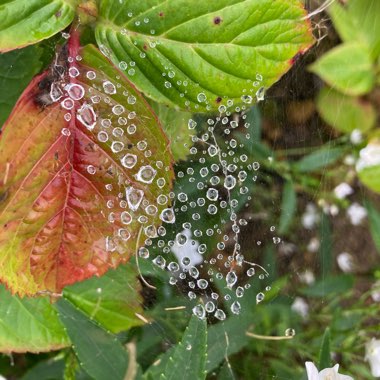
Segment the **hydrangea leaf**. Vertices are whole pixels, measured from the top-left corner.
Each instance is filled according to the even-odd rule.
[[[69,43],[68,56],[64,59],[66,49],[62,49],[59,60],[50,69],[34,79],[20,98],[2,131],[0,143],[0,278],[14,293],[33,295],[42,292],[60,292],[64,286],[104,273],[129,259],[144,242],[144,236],[150,236],[162,220],[173,224],[174,216],[164,195],[169,192],[173,177],[172,161],[167,140],[153,112],[140,94],[130,83],[95,47],[90,45],[80,50],[77,38],[72,37]]]
[[[357,97],[347,96],[328,87],[324,87],[320,92],[317,99],[317,105],[318,111],[325,121],[327,121],[331,126],[344,133],[350,133],[354,130],[357,129],[363,132],[370,130],[375,124],[377,115],[373,106],[369,101]]]
[[[31,299],[26,298],[21,299],[17,296],[12,296],[10,292],[6,290],[4,286],[0,284],[0,352],[6,353],[15,352],[36,352],[34,353],[56,350],[68,346],[70,343],[63,326],[59,319],[56,311],[52,306],[49,299],[40,297]]]
[[[341,92],[348,95],[363,95],[371,91],[375,83],[375,74],[368,48],[362,44],[353,42],[343,44],[331,50],[323,56],[311,66],[311,71],[318,75],[332,87]]]
[[[15,49],[29,45],[50,37],[67,27],[73,21],[78,0],[2,0],[0,6],[0,51],[3,52]]]
[[[380,11],[380,2],[377,0],[351,0],[344,6],[336,2],[332,3],[328,10],[334,25],[342,39],[346,42],[351,42],[355,41],[366,45],[370,51],[371,56],[375,59],[380,55],[380,23],[378,15]]]
[[[129,77],[144,94],[158,102],[188,110],[204,111],[218,108],[220,104],[228,99],[236,103],[251,103],[255,101],[258,89],[260,94],[274,83],[291,67],[294,57],[309,48],[313,41],[309,22],[304,20],[305,12],[299,0],[231,0],[210,1],[186,0],[153,0],[147,1],[131,0],[120,3],[119,0],[104,0],[100,3],[99,18],[96,27],[96,38],[101,49],[124,70]]]

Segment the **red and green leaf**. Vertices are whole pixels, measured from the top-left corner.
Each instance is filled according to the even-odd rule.
[[[168,193],[173,179],[172,163],[167,140],[153,112],[135,88],[95,47],[90,45],[80,49],[74,35],[69,42],[68,59],[62,49],[60,57],[49,70],[34,79],[21,96],[3,129],[0,144],[0,279],[14,292],[24,295],[33,295],[40,292],[60,292],[64,286],[105,272],[128,260],[144,242],[142,230],[149,236],[161,222],[163,209],[170,207],[163,202],[157,203],[158,196]],[[53,103],[50,93],[54,89],[57,98],[63,96]],[[63,108],[69,103],[73,103],[70,110]]]

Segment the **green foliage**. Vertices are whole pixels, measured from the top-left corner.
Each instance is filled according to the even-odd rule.
[[[11,295],[2,284],[0,287],[0,318],[1,322],[0,327],[0,352],[37,352],[48,351],[62,348],[69,345],[69,340],[55,310],[47,297],[41,298],[20,298],[15,295]]]
[[[195,378],[200,380],[205,379],[206,375],[207,345],[207,324],[205,320],[200,320],[197,316],[192,316],[189,324],[185,331],[181,341],[174,347],[170,353],[170,355],[166,361],[166,365],[160,377],[163,380],[172,380],[177,378],[180,373],[182,379],[189,380]]]
[[[225,99],[230,99],[237,103],[252,103],[256,97],[256,93],[261,87],[267,90],[290,66],[290,60],[298,53],[308,48],[312,42],[308,26],[302,19],[304,12],[298,0],[251,0],[240,2],[233,0],[224,0],[216,2],[200,2],[196,0],[174,0],[153,2],[129,1],[120,4],[119,0],[105,0],[100,2],[100,19],[96,26],[96,36],[99,46],[105,46],[112,60],[119,64],[135,62],[135,66],[129,67],[125,70],[126,74],[146,96],[160,103],[194,111],[215,110]],[[267,25],[270,25],[271,33],[267,33]]]
[[[282,197],[281,210],[281,215],[279,223],[279,234],[285,234],[288,230],[294,217],[296,211],[297,203],[297,195],[294,187],[294,183],[291,181],[287,181],[284,186]]]
[[[366,204],[367,209],[369,217],[370,227],[371,232],[373,240],[376,246],[378,252],[380,253],[380,213],[371,202],[367,201]]]
[[[362,95],[367,93],[372,90],[375,82],[375,76],[373,70],[371,58],[367,47],[357,43],[346,43],[331,50],[311,66],[311,70],[318,75],[331,86],[345,94],[350,95]]]
[[[318,367],[321,368],[327,368],[331,367],[331,363],[330,342],[330,329],[328,328],[327,327],[324,333],[320,351],[319,358],[319,363]]]
[[[66,300],[62,299],[57,302],[56,307],[59,312],[60,318],[65,327],[70,338],[73,343],[73,348],[82,366],[90,376],[96,380],[104,380],[108,379],[123,380],[127,370],[128,360],[128,356],[126,351],[116,337],[103,329]]]
[[[348,96],[328,87],[324,87],[320,92],[317,99],[317,104],[318,110],[323,119],[342,133],[350,133],[354,130],[359,130],[365,133],[375,126],[377,115],[374,106],[369,102],[358,97]]]
[[[332,164],[342,157],[345,152],[344,148],[340,147],[335,147],[327,146],[319,149],[309,154],[304,157],[293,166],[298,171],[303,173],[312,172],[318,170],[323,169]]]
[[[98,0],[99,17],[88,11],[96,2],[81,2],[81,22],[87,22],[87,16],[94,16],[81,39],[94,43],[95,37],[101,49],[150,100],[170,141],[177,172],[192,169],[195,184],[201,180],[201,151],[208,144],[199,141],[198,154],[188,155],[192,135],[201,137],[208,132],[207,115],[192,112],[214,111],[228,98],[241,106],[239,126],[232,134],[238,145],[233,150],[235,156],[247,155],[247,162],[260,162],[260,170],[246,180],[248,192],[242,195],[232,191],[230,195],[243,200],[236,209],[237,216],[248,219],[241,241],[245,258],[259,263],[270,273],[269,278],[255,276],[247,282],[240,315],[228,315],[225,321],[188,319],[194,303],[186,297],[188,281],[179,282],[177,287],[168,285],[168,274],[147,261],[140,260],[139,272],[156,290],[141,286],[135,264],[131,262],[105,274],[64,288],[62,298],[54,305],[47,298],[23,299],[13,296],[2,287],[0,291],[0,351],[5,352],[34,352],[61,349],[59,353],[21,357],[15,368],[10,366],[7,357],[0,358],[0,374],[24,380],[79,379],[151,380],[176,378],[193,379],[281,378],[295,380],[305,379],[304,362],[311,359],[321,369],[334,364],[329,353],[338,352],[342,371],[360,379],[372,379],[362,350],[369,337],[377,335],[378,307],[366,291],[372,284],[378,264],[357,273],[341,274],[335,263],[338,244],[352,236],[367,239],[365,222],[359,227],[347,226],[342,234],[337,218],[344,218],[345,208],[353,201],[362,203],[367,195],[354,180],[354,167],[344,164],[348,154],[356,158],[369,139],[376,135],[378,112],[373,95],[377,89],[380,43],[379,2],[375,0],[351,0],[344,7],[337,0],[328,11],[344,44],[330,51],[311,67],[328,84],[319,94],[316,103],[320,116],[344,136],[337,137],[314,116],[312,122],[302,119],[299,129],[280,113],[304,86],[298,78],[295,92],[280,84],[281,90],[273,89],[259,106],[251,107],[261,86],[265,91],[291,67],[293,57],[307,48],[312,40],[301,2],[297,0],[262,0],[203,2],[192,0],[156,0],[140,1]],[[74,1],[37,1],[15,0],[2,2],[0,13],[23,6],[26,12],[40,4],[41,10],[27,20],[22,20],[21,13],[13,18],[23,30],[16,35],[3,27],[12,17],[0,26],[0,51],[45,39],[71,22]],[[0,85],[5,89],[0,96],[0,124],[5,119],[30,78],[50,63],[58,39],[48,39],[45,43],[0,55]],[[167,227],[166,243],[174,238],[195,211],[203,216],[194,225],[201,230],[218,223],[222,236],[229,221],[226,209],[215,216],[206,215],[204,207],[197,205],[179,214],[174,224]],[[302,228],[302,212],[310,201],[320,205],[324,212],[314,228]],[[376,200],[366,204],[373,239],[380,252],[380,217]],[[84,60],[89,58],[110,76],[121,75],[91,46],[84,50]],[[358,173],[361,181],[373,190],[380,192],[378,167],[368,167]],[[202,193],[188,178],[177,177],[174,192],[185,191],[191,201],[198,199]],[[344,180],[359,189],[351,198],[337,199],[331,190]],[[220,294],[217,304],[223,307],[225,297],[234,293],[213,275],[213,286]],[[364,139],[362,145],[352,146],[346,135],[360,129]],[[310,309],[303,317],[291,305],[301,296]],[[47,19],[47,6],[63,8],[62,20]],[[313,271],[318,281],[306,284],[300,279],[305,269]],[[214,136],[220,144],[231,138],[220,127]],[[283,242],[275,246],[269,225],[274,225]],[[292,339],[270,340],[284,336],[288,328],[295,328],[296,334]],[[315,252],[308,252],[311,238],[321,243]],[[340,207],[339,217],[328,216],[330,206]],[[190,117],[198,122],[197,128],[189,132],[187,124]],[[220,253],[211,248],[204,255],[206,261]],[[355,251],[353,255],[359,266],[366,260]],[[264,291],[265,299],[257,305],[256,294]],[[204,238],[213,248],[217,238],[210,236]],[[164,309],[180,305],[185,309],[172,311]],[[218,157],[208,157],[209,163],[218,163]],[[205,272],[212,268],[205,262],[201,269]],[[36,33],[29,33],[36,24],[41,25]],[[235,161],[232,155],[224,158],[229,164]],[[242,97],[244,88],[253,99]],[[199,93],[204,93],[207,100],[198,100]],[[151,322],[143,325],[140,314]],[[152,245],[150,254],[155,255],[157,246]],[[358,241],[368,255],[368,246]],[[149,129],[152,139],[161,140]],[[171,154],[166,146],[159,151]],[[175,259],[170,251],[166,258]],[[245,135],[251,136],[247,145]],[[220,272],[227,270],[220,264]]]
[[[142,298],[139,292],[141,288],[137,278],[137,272],[134,266],[130,264],[120,266],[118,269],[109,271],[102,277],[94,277],[86,281],[69,286],[64,289],[64,297],[73,305],[99,323],[105,328],[115,333],[130,329],[132,327],[141,325],[142,321],[135,315],[143,311],[141,306]]]
[[[329,9],[329,13],[340,36],[345,42],[350,42],[355,41],[367,46],[369,48],[372,58],[375,59],[380,55],[380,22],[378,16],[380,12],[380,3],[376,0],[351,0],[345,8],[337,2],[334,2]]]
[[[73,21],[75,15],[75,11],[78,1],[76,0],[27,0],[7,1],[1,1],[0,8],[0,18],[2,21],[0,25],[0,51],[2,52],[11,50],[35,43],[52,36],[66,27]]]
[[[21,93],[33,77],[42,68],[41,59],[43,49],[38,46],[31,46],[26,48],[13,51],[4,54],[0,54],[0,88],[6,89],[6,91],[0,91],[0,126],[4,123],[8,116]]]

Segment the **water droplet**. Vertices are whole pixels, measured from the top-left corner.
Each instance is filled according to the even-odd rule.
[[[197,124],[194,120],[190,119],[189,118],[188,124],[188,128],[190,129],[194,129],[197,125]]]
[[[227,287],[230,288],[232,288],[236,283],[238,278],[237,277],[236,273],[233,271],[231,271],[227,273],[226,278]]]
[[[126,190],[126,197],[128,205],[128,206],[132,211],[136,211],[140,205],[142,201],[144,195],[144,191],[130,187],[129,186]]]
[[[263,101],[265,97],[265,87],[260,87],[256,93],[256,98],[258,102],[261,101]]]
[[[285,330],[285,336],[289,337],[292,336],[292,337],[296,335],[296,333],[294,329],[293,328],[289,328]]]
[[[230,190],[234,188],[236,184],[236,180],[234,176],[230,175],[227,175],[224,181],[224,187],[229,190]]]
[[[206,311],[203,305],[199,304],[192,309],[194,315],[198,317],[200,319],[204,319],[206,315]]]
[[[64,87],[67,92],[70,98],[74,100],[78,100],[82,99],[85,93],[84,89],[81,85],[75,84],[68,84]]]
[[[187,236],[186,235],[182,233],[178,233],[176,236],[176,241],[179,246],[184,246],[182,245],[186,244],[187,240]]]
[[[130,224],[132,221],[132,217],[129,212],[125,211],[123,211],[120,216],[121,220],[122,223],[125,224]]]
[[[141,247],[138,251],[139,257],[146,259],[149,258],[149,250],[145,247]]]
[[[219,309],[217,309],[214,314],[215,318],[216,318],[222,321],[226,319],[226,315],[223,310]]]
[[[164,222],[172,224],[175,223],[175,216],[174,212],[172,208],[167,208],[163,210],[162,211],[159,217]]]
[[[213,188],[209,188],[206,193],[206,197],[211,201],[216,201],[218,199],[219,193],[217,189]]]
[[[197,282],[197,286],[201,289],[206,289],[208,286],[208,281],[204,279],[199,279]]]
[[[112,111],[115,115],[119,115],[123,113],[125,110],[125,108],[121,105],[116,105],[112,107]]]
[[[88,104],[84,103],[77,111],[76,117],[88,130],[92,130],[95,126],[96,124],[97,116],[92,106]]]
[[[214,312],[215,308],[215,304],[211,301],[209,301],[205,304],[205,308],[208,313],[210,313]]]
[[[70,136],[71,134],[70,130],[67,128],[62,128],[61,131],[62,135],[66,136]]]
[[[231,305],[231,309],[232,313],[237,315],[240,314],[241,308],[241,306],[239,302],[238,301],[234,301]]]
[[[115,94],[116,92],[116,88],[114,84],[112,82],[108,81],[104,81],[102,84],[104,91],[107,94]]]
[[[256,297],[256,302],[257,304],[263,301],[265,297],[265,295],[261,292],[257,294]]]
[[[206,95],[203,93],[199,93],[197,96],[197,97],[198,102],[205,102],[207,99]]]
[[[69,70],[69,75],[71,78],[75,78],[76,77],[80,75],[78,74],[80,74],[78,69],[75,67],[70,67]]]
[[[166,265],[166,261],[165,258],[164,258],[160,255],[158,255],[154,260],[153,258],[153,263],[162,269],[164,269]]]
[[[153,180],[157,172],[155,169],[154,169],[149,165],[145,166],[141,166],[139,170],[135,177],[138,181],[149,184],[152,183]]]

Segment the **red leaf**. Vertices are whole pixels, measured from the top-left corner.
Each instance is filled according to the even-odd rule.
[[[78,39],[75,34],[70,40],[67,48],[63,48],[51,68],[33,80],[18,101],[2,132],[0,149],[0,280],[21,295],[33,295],[43,291],[60,292],[64,286],[105,272],[130,258],[144,242],[144,235],[151,236],[161,222],[163,209],[169,208],[167,197],[173,178],[172,163],[167,141],[156,117],[143,98],[129,81],[92,45],[79,50]],[[138,242],[141,229],[146,232]]]

